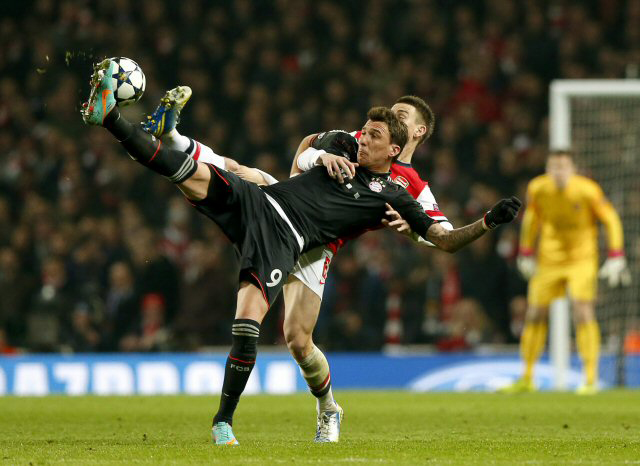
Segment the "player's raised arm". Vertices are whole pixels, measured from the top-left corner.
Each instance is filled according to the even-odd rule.
[[[509,199],[502,199],[487,212],[483,218],[473,223],[457,229],[448,230],[424,213],[417,202],[406,202],[405,196],[401,196],[394,207],[406,221],[409,227],[426,240],[430,241],[439,248],[447,252],[453,253],[481,236],[489,230],[496,228],[501,224],[510,222],[515,219],[522,204],[520,200],[514,196]],[[395,218],[394,225],[400,225],[399,219]],[[406,225],[401,232],[407,231]]]
[[[447,230],[440,225],[435,223],[428,229],[426,238],[442,249],[448,252],[455,252],[466,245],[478,238],[488,231],[497,228],[499,225],[513,221],[517,216],[522,203],[517,197],[513,196],[510,198],[501,200],[497,203],[485,214],[483,218],[469,225],[459,228],[451,230]]]

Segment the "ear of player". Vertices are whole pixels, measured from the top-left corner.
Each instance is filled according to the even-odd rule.
[[[354,136],[342,130],[332,130],[318,135],[312,142],[311,146],[316,149],[323,150],[328,153],[345,157],[353,161],[357,159],[358,143]]]
[[[522,202],[517,197],[513,196],[510,198],[501,200],[492,207],[485,215],[483,221],[483,226],[489,230],[496,228],[501,224],[508,223],[514,220],[517,216],[519,211],[522,206]]]

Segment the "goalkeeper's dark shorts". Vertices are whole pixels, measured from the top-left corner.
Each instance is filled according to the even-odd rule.
[[[247,281],[260,288],[269,307],[273,304],[300,255],[301,247],[291,228],[280,215],[266,194],[255,184],[243,180],[234,174],[207,163],[211,173],[211,179],[206,199],[192,202],[196,209],[215,222],[234,245],[240,261],[240,281]]]

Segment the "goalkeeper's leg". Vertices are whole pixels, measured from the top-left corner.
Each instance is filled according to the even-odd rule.
[[[500,392],[505,393],[518,393],[531,392],[536,390],[533,378],[534,368],[544,349],[546,342],[548,327],[548,307],[538,307],[530,306],[527,312],[525,323],[521,337],[520,344],[520,354],[524,364],[524,371],[522,377],[512,384],[501,389]]]
[[[598,389],[598,366],[601,340],[599,326],[595,314],[593,301],[573,301],[574,318],[576,329],[576,345],[583,364],[584,378],[584,384],[578,388],[578,393],[585,394],[595,393]]]

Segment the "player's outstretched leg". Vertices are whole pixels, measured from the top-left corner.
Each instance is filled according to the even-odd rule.
[[[141,130],[126,120],[120,113],[113,94],[113,86],[111,76],[115,63],[107,59],[94,66],[94,71],[91,78],[91,93],[81,112],[85,123],[91,125],[102,126],[110,132],[121,144],[134,160],[165,177],[176,184],[182,183],[193,175],[197,169],[197,162],[182,152],[163,147],[161,141]]]
[[[180,134],[177,129],[180,114],[192,95],[191,89],[187,86],[179,86],[166,92],[153,114],[147,117],[147,121],[142,123],[142,129],[148,133],[162,140],[168,148],[180,151],[185,153],[195,160],[205,163],[210,163],[222,169],[227,169],[225,158],[217,154],[208,146],[189,137]]]

